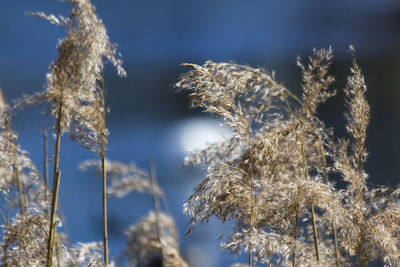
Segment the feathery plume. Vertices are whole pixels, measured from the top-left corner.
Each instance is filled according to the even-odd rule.
[[[177,235],[174,220],[168,215],[163,213],[155,214],[154,212],[150,212],[147,216],[144,217],[136,224],[131,225],[125,233],[128,239],[128,243],[125,252],[125,256],[128,258],[129,262],[132,266],[136,266],[147,263],[152,257],[162,257],[165,266],[188,267],[187,263],[183,260],[179,254],[179,250],[177,240]],[[157,233],[159,229],[160,238]]]
[[[47,87],[45,91],[24,99],[16,104],[44,103],[50,105],[50,112],[56,118],[55,131],[57,136],[53,178],[53,199],[50,229],[48,262],[47,266],[51,266],[52,251],[53,244],[54,220],[57,203],[58,189],[60,181],[60,171],[58,167],[59,160],[60,138],[63,133],[69,133],[69,137],[83,146],[96,152],[103,161],[103,214],[104,236],[104,258],[106,265],[108,261],[108,251],[106,193],[106,174],[105,156],[108,131],[106,127],[105,90],[103,77],[104,59],[112,63],[120,76],[125,76],[126,72],[122,67],[122,60],[117,56],[116,46],[110,43],[106,30],[102,22],[95,13],[95,8],[89,0],[69,0],[73,5],[71,14],[68,20],[63,17],[57,17],[53,15],[48,16],[41,13],[32,13],[33,16],[43,18],[54,24],[67,27],[67,36],[59,44],[57,48],[59,54],[56,60],[50,67],[51,72],[47,76]]]

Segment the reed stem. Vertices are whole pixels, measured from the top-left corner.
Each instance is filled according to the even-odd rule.
[[[296,248],[296,245],[298,233],[298,228],[299,210],[299,205],[297,202],[295,210],[296,208],[295,223],[294,240],[294,246],[292,256],[292,266],[295,267]]]
[[[20,178],[20,174],[18,170],[16,159],[16,155],[14,155],[14,168],[13,173],[15,181],[16,181],[18,193],[19,203],[21,211],[22,215],[23,214],[25,209],[25,205],[23,193],[22,184]]]
[[[325,155],[325,151],[322,139],[320,133],[318,136],[318,140],[320,153],[319,153],[321,157],[324,181],[327,185],[329,181],[328,173],[326,171],[327,163]],[[335,254],[336,266],[338,267],[340,266],[339,261],[339,254],[337,240],[337,233],[336,226],[332,218],[331,223],[332,230],[334,245],[334,250]]]
[[[315,248],[317,261],[319,262],[320,260],[319,252],[318,241],[317,231],[316,224],[314,209],[314,207],[312,204],[310,208],[311,210],[311,214],[313,227],[314,241]]]
[[[334,242],[335,257],[336,261],[336,266],[340,267],[339,258],[338,246],[337,237],[337,232],[336,227],[332,219],[333,240]]]
[[[57,120],[56,131],[57,131],[56,138],[55,152],[54,161],[53,186],[52,191],[52,198],[51,217],[49,233],[48,245],[47,260],[46,267],[52,267],[52,261],[54,245],[54,239],[56,232],[56,212],[58,201],[58,196],[60,180],[59,159],[60,150],[61,128],[61,123],[63,112],[62,114],[63,104],[60,100]]]
[[[102,168],[103,188],[103,199],[102,197],[103,203],[103,235],[104,255],[104,261],[106,267],[108,264],[108,241],[107,220],[107,199],[106,192],[107,194],[106,175],[106,168],[105,153],[102,153],[101,159],[102,163]]]
[[[51,215],[50,230],[48,244],[47,262],[45,266],[50,267],[52,266],[52,262],[54,246],[54,241],[56,233],[56,209],[58,201],[58,197],[60,178],[60,172],[58,169],[55,179],[55,181],[53,193],[52,206]]]
[[[102,163],[103,193],[102,199],[103,207],[103,236],[104,258],[104,262],[106,267],[107,267],[108,263],[108,236],[107,213],[107,193],[106,158],[106,144],[107,142],[105,130],[106,125],[105,124],[106,120],[105,101],[105,90],[104,77],[102,72],[101,76],[100,81],[102,93],[100,101],[101,101],[102,113],[102,123],[100,131],[101,131],[101,148],[100,155]]]
[[[48,140],[48,135],[46,130],[44,128],[43,133],[43,142],[44,156],[43,160],[44,168],[44,179],[45,187],[48,188],[48,148],[47,144]]]
[[[256,227],[257,221],[256,223],[257,216],[257,212],[254,198],[253,177],[254,179],[253,167],[252,146],[250,135],[251,131],[251,126],[249,126],[247,134],[247,141],[249,149],[249,158],[250,176],[249,183],[250,185],[251,203],[250,226],[250,233],[252,237],[253,235],[253,231]],[[250,244],[249,249],[249,257],[248,261],[249,267],[252,267],[253,260],[252,253],[252,247]]]

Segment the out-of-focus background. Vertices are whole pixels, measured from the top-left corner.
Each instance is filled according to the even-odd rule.
[[[364,1],[268,1],[204,0],[200,1],[164,0],[139,1],[135,0],[93,0],[99,16],[105,24],[112,42],[118,43],[128,75],[125,79],[116,78],[116,73],[110,66],[106,67],[105,78],[111,112],[107,120],[110,133],[108,158],[125,162],[136,162],[139,167],[148,169],[149,158],[153,158],[157,168],[159,182],[166,193],[170,214],[175,218],[180,236],[180,248],[185,259],[193,266],[227,266],[235,262],[246,262],[246,256],[237,257],[218,250],[220,234],[229,232],[230,224],[224,225],[214,220],[207,225],[198,227],[191,236],[184,238],[189,218],[182,214],[182,207],[195,185],[199,183],[204,175],[203,168],[180,168],[189,150],[228,136],[229,132],[199,110],[190,110],[186,93],[174,93],[173,85],[186,69],[179,65],[184,62],[203,64],[206,60],[227,61],[275,70],[277,80],[298,93],[302,76],[296,64],[296,55],[305,58],[312,53],[311,49],[332,46],[336,54],[332,72],[338,79],[334,86],[340,93],[321,108],[320,114],[339,136],[344,135],[343,98],[342,90],[351,60],[348,50],[350,43],[354,46],[367,83],[372,119],[368,134],[368,148],[370,155],[367,166],[371,184],[399,184],[400,177],[400,2],[395,0]],[[69,16],[71,4],[52,0],[28,0],[12,1],[0,0],[0,86],[9,100],[44,89],[49,64],[57,57],[56,43],[65,36],[65,29],[57,27],[39,19],[27,17],[24,12],[38,11]],[[91,173],[81,173],[77,167],[80,162],[96,156],[64,138],[62,142],[60,203],[66,220],[65,228],[71,242],[102,241],[101,218],[101,181]],[[109,238],[111,252],[118,265],[124,265],[120,257],[125,245],[124,230],[152,208],[151,196],[135,192],[124,199],[109,199]],[[52,128],[53,122],[35,106],[17,114],[15,122],[23,148],[29,151],[37,166],[42,170],[43,142],[41,128]],[[54,145],[54,139],[50,138],[50,146]]]

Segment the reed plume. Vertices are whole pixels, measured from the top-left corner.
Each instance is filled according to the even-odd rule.
[[[348,255],[356,257],[357,266],[364,266],[381,255],[386,265],[393,266],[400,266],[400,248],[399,244],[400,236],[400,213],[399,188],[383,186],[376,188],[368,188],[367,181],[368,176],[364,169],[368,154],[366,150],[366,133],[370,118],[370,108],[366,98],[366,85],[360,68],[355,59],[353,47],[351,48],[353,59],[352,65],[345,90],[347,111],[345,117],[347,122],[346,129],[351,138],[339,140],[334,161],[336,171],[340,173],[348,185],[343,194],[343,200],[346,211],[344,218],[341,222],[341,245]]]
[[[249,256],[248,267],[257,262],[289,266],[318,266],[345,265],[351,262],[349,255],[357,255],[359,266],[375,259],[380,252],[389,264],[397,263],[398,255],[397,216],[398,200],[393,194],[387,212],[379,211],[379,229],[377,225],[378,218],[366,228],[366,219],[376,218],[369,215],[366,200],[375,191],[366,187],[363,168],[366,159],[365,144],[366,129],[369,121],[369,108],[364,96],[366,84],[354,59],[349,79],[346,92],[349,111],[346,116],[348,122],[347,127],[354,140],[351,156],[347,152],[348,141],[336,141],[331,130],[318,117],[318,107],[336,93],[330,88],[335,79],[328,74],[334,53],[329,49],[315,49],[306,66],[298,59],[303,78],[301,98],[297,97],[282,85],[275,81],[275,77],[264,70],[231,63],[216,63],[208,61],[202,66],[191,64],[183,64],[192,69],[181,77],[175,87],[190,91],[191,106],[212,114],[224,124],[232,129],[233,136],[224,141],[208,145],[205,149],[196,151],[185,159],[185,163],[194,165],[203,164],[208,168],[205,178],[194,190],[184,207],[184,212],[191,216],[189,233],[194,230],[196,222],[205,223],[213,216],[224,222],[230,220],[235,222],[232,232],[221,246],[232,253],[247,252]],[[341,191],[329,180],[333,171],[343,173],[343,179],[349,183],[349,187]],[[377,233],[384,234],[387,238],[378,242],[376,237],[370,234],[372,230]],[[327,162],[334,162],[334,168]]]
[[[39,173],[27,153],[18,144],[18,137],[16,132],[12,128],[12,110],[5,100],[1,92],[0,97],[0,172],[2,176],[0,187],[0,193],[8,203],[8,210],[7,214],[2,212],[3,221],[1,247],[1,262],[2,266],[15,266],[16,262],[19,266],[37,266],[44,265],[46,261],[46,257],[48,233],[44,226],[49,224],[50,220],[49,210],[51,206],[51,196]],[[15,209],[15,201],[13,197],[15,186],[17,190],[19,209]],[[56,235],[55,239],[58,245],[62,240],[62,235]],[[56,217],[57,222],[61,223],[60,218]]]
[[[165,196],[162,190],[158,185],[156,181],[154,166],[151,163],[151,174],[132,163],[128,164],[116,161],[107,160],[107,176],[110,178],[111,182],[108,188],[108,192],[109,196],[121,198],[133,192],[147,193],[153,195],[153,202],[154,210],[142,218],[135,224],[131,224],[125,232],[128,241],[123,255],[128,259],[130,266],[137,266],[143,264],[147,264],[151,258],[160,257],[164,266],[180,266],[184,267],[188,266],[179,253],[179,248],[177,240],[177,233],[174,220],[171,216],[160,211],[159,197],[165,201]],[[79,169],[83,171],[93,169],[98,175],[102,173],[101,161],[95,160],[85,160],[79,165]]]
[[[172,217],[164,213],[157,214],[152,212],[140,219],[140,221],[135,224],[130,225],[128,229],[125,233],[128,239],[127,247],[125,251],[125,255],[128,259],[131,266],[136,266],[148,263],[151,258],[158,257],[162,258],[163,266],[174,267],[172,266],[181,267],[188,267],[187,263],[180,257],[177,239],[177,234],[174,221]]]
[[[104,260],[107,265],[108,258],[107,216],[106,201],[106,171],[105,158],[108,130],[106,129],[105,90],[103,76],[104,58],[115,66],[120,76],[127,75],[122,67],[122,62],[116,54],[116,46],[110,42],[105,27],[95,13],[95,8],[89,0],[69,0],[73,5],[71,14],[68,19],[62,16],[46,15],[42,13],[34,13],[30,15],[43,18],[54,24],[67,27],[67,35],[58,45],[58,56],[56,60],[50,67],[51,72],[47,76],[47,86],[46,90],[31,97],[26,97],[22,102],[26,104],[38,102],[49,104],[51,114],[55,117],[56,121],[54,129],[57,137],[54,160],[52,217],[50,231],[47,266],[51,266],[51,262],[53,250],[53,234],[56,230],[54,220],[57,204],[57,198],[60,180],[59,160],[60,148],[60,138],[63,133],[69,133],[70,138],[83,146],[96,152],[103,162],[103,190]]]

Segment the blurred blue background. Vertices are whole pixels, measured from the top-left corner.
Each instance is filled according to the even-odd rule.
[[[182,214],[182,207],[195,185],[200,182],[204,174],[203,168],[181,168],[185,156],[189,150],[228,135],[229,131],[220,128],[216,122],[198,110],[188,110],[189,102],[186,93],[174,93],[172,86],[186,69],[179,65],[184,62],[202,64],[208,59],[215,61],[232,61],[257,67],[262,66],[277,72],[277,80],[298,93],[300,88],[301,76],[296,64],[296,56],[306,57],[315,48],[332,46],[335,52],[335,62],[331,70],[337,79],[335,86],[339,91],[343,88],[351,61],[347,51],[350,44],[354,46],[367,83],[372,118],[368,139],[369,159],[366,167],[372,184],[398,184],[400,180],[400,48],[400,2],[395,0],[367,1],[261,1],[205,0],[201,1],[163,0],[136,1],[130,0],[93,0],[99,16],[105,24],[112,42],[118,43],[128,75],[125,79],[116,78],[116,73],[110,66],[106,67],[105,78],[111,112],[107,120],[110,133],[108,158],[125,162],[136,162],[141,168],[148,169],[149,158],[153,158],[157,167],[158,179],[168,198],[169,212],[175,217],[180,237],[181,254],[193,266],[227,266],[235,262],[246,262],[246,256],[236,257],[219,250],[219,234],[229,232],[230,225],[223,225],[215,220],[198,228],[191,236],[184,238],[189,218]],[[38,19],[26,17],[23,12],[43,11],[48,14],[69,15],[71,4],[52,0],[28,0],[12,1],[0,0],[0,86],[9,100],[44,89],[48,67],[57,56],[56,43],[65,36],[65,30]],[[77,167],[80,162],[96,156],[64,138],[62,142],[60,203],[66,220],[65,228],[71,243],[102,240],[101,219],[101,181],[92,174],[79,172]],[[152,208],[151,196],[135,193],[123,199],[109,199],[110,250],[118,266],[123,264],[119,257],[125,246],[124,230]],[[42,169],[43,145],[41,129],[52,127],[53,123],[35,106],[20,113],[14,120],[24,149],[28,150],[38,167]],[[320,109],[320,114],[339,136],[344,135],[343,118],[343,98],[341,93],[330,101]],[[49,146],[53,147],[54,139],[50,138]]]

